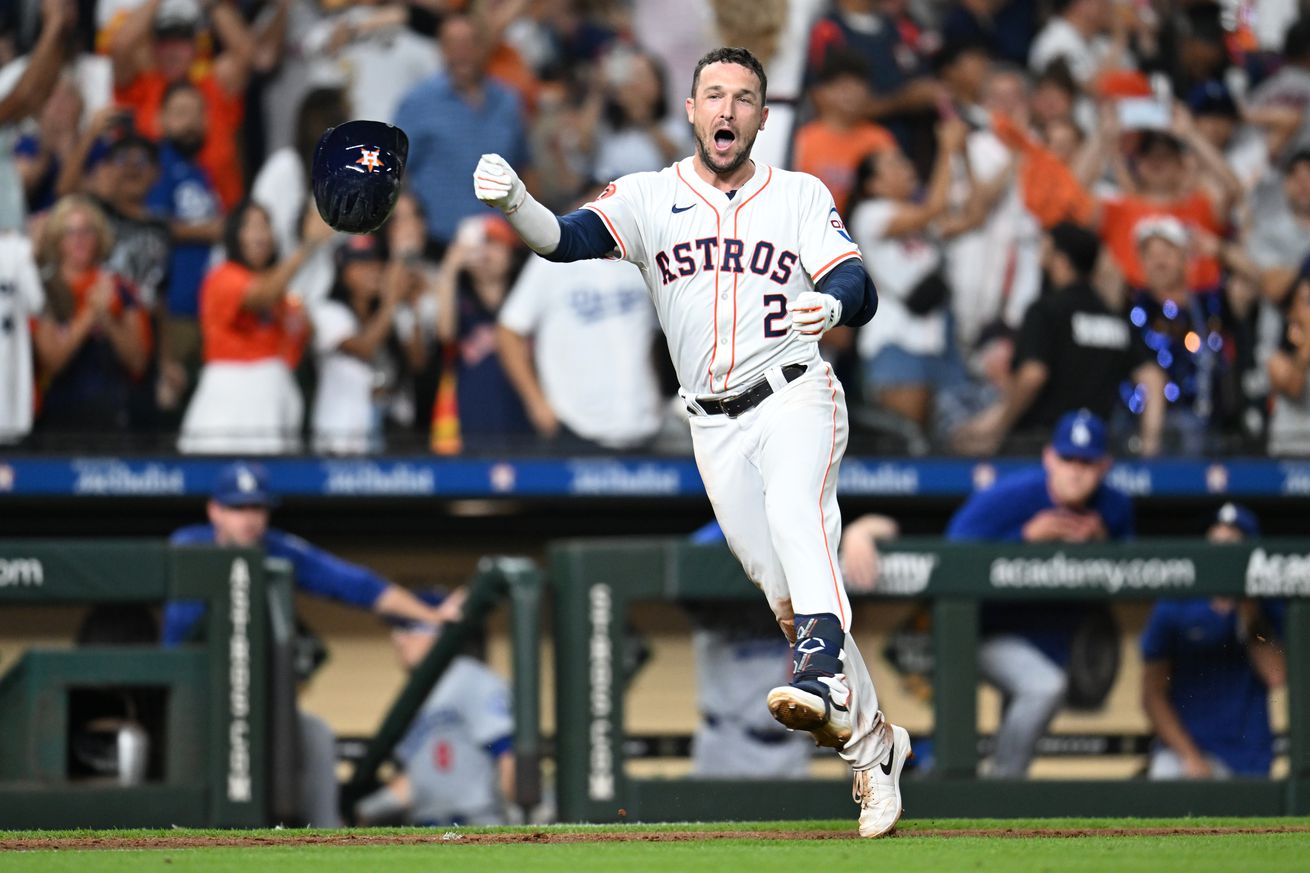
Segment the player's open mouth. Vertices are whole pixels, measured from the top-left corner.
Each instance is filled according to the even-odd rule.
[[[724,128],[715,132],[713,140],[715,150],[720,153],[727,152],[732,146],[736,138],[734,133],[729,129]]]

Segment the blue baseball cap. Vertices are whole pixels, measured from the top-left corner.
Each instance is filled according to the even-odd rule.
[[[1194,116],[1222,116],[1236,119],[1240,117],[1240,112],[1230,91],[1222,81],[1212,80],[1196,85],[1188,94],[1187,105]]]
[[[276,504],[276,499],[268,487],[268,473],[262,465],[245,462],[236,462],[223,467],[216,476],[211,493],[212,499],[225,507],[252,507],[257,506],[270,507]]]
[[[1232,526],[1241,531],[1244,536],[1252,538],[1260,537],[1260,525],[1257,517],[1248,507],[1232,502],[1228,502],[1219,508],[1214,519],[1214,523]]]
[[[1105,424],[1098,416],[1086,409],[1082,409],[1067,413],[1056,423],[1051,445],[1060,458],[1088,461],[1097,461],[1102,459],[1108,454],[1108,442]]]

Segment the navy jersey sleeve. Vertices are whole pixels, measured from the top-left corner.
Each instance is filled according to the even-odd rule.
[[[552,252],[541,256],[547,260],[557,262],[571,262],[605,257],[615,249],[618,244],[598,214],[586,209],[579,209],[557,218],[560,229],[560,241]]]
[[[312,545],[300,538],[277,530],[270,530],[265,538],[265,546],[269,555],[288,559],[293,565],[297,587],[308,593],[364,608],[371,608],[388,585],[386,581],[367,568],[348,562]]]
[[[1168,660],[1171,652],[1175,624],[1176,604],[1171,601],[1160,601],[1154,606],[1142,635],[1140,643],[1141,654],[1144,661],[1159,661]]]
[[[878,301],[876,289],[871,278],[865,269],[861,259],[853,257],[839,264],[822,277],[816,287],[819,292],[831,295],[842,302],[841,325],[858,326],[868,323],[877,311]]]

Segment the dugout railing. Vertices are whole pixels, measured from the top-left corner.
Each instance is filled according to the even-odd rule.
[[[1300,815],[1310,813],[1310,600],[1310,540],[1266,540],[1253,544],[1214,546],[1194,540],[1075,546],[960,544],[908,539],[886,545],[877,597],[923,598],[932,601],[934,661],[934,767],[931,773],[902,780],[905,808],[916,817],[1174,816],[1187,815]],[[1193,596],[1280,597],[1288,599],[1284,640],[1288,663],[1289,771],[1285,779],[1234,779],[1221,782],[1122,780],[993,780],[977,778],[977,651],[979,606],[982,601],[1136,599]],[[548,568],[554,606],[557,793],[560,820],[593,822],[850,817],[849,780],[768,781],[634,778],[625,764],[623,678],[625,613],[639,601],[744,601],[761,597],[724,546],[694,546],[682,540],[564,540],[552,546]],[[536,706],[536,669],[516,678],[520,710]],[[537,626],[515,621],[516,651],[535,651]],[[536,712],[520,712],[520,722],[535,722]]]
[[[169,546],[160,542],[0,540],[0,609],[55,605],[158,604],[171,599],[198,599],[206,604],[205,626],[197,643],[168,649],[155,644],[33,647],[12,663],[0,663],[0,830],[29,828],[150,827],[258,827],[297,821],[299,800],[293,578],[290,564],[253,550]],[[462,621],[453,622],[411,676],[387,714],[342,794],[346,806],[376,785],[377,770],[476,626],[509,594],[518,624],[536,624],[542,587],[537,565],[518,558],[485,558],[470,581]],[[125,785],[114,777],[72,776],[73,703],[79,694],[96,691],[151,696],[157,703],[158,717],[148,726],[155,760],[148,779]],[[538,726],[519,723],[520,776],[517,801],[530,807],[540,800]],[[515,676],[535,676],[536,651],[517,650]],[[536,712],[533,687],[515,693]]]

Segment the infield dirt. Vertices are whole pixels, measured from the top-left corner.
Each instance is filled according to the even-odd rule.
[[[637,830],[575,831],[547,829],[473,833],[453,829],[409,834],[371,834],[357,832],[338,834],[298,834],[293,831],[275,834],[194,836],[110,836],[26,837],[11,839],[0,838],[0,851],[215,848],[312,845],[387,846],[430,844],[469,845],[608,843],[672,843],[732,840],[802,841],[859,840],[855,831],[814,830],[665,830],[657,831]],[[1085,828],[1032,828],[1028,827],[972,829],[902,829],[891,838],[898,839],[977,837],[1009,839],[1046,838],[1206,836],[1310,833],[1308,826]]]

